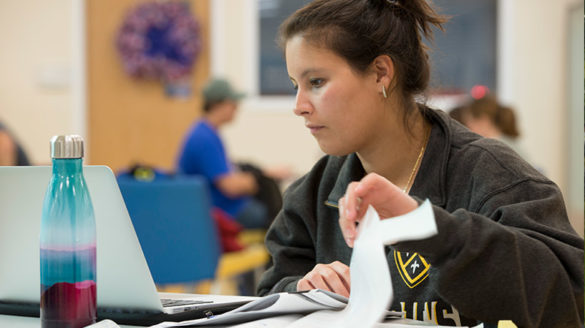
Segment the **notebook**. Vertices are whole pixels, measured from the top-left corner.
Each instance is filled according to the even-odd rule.
[[[235,296],[158,293],[113,173],[107,166],[84,166],[84,174],[92,200],[96,220],[97,240],[97,287],[98,319],[112,319],[118,323],[150,325],[162,321],[172,321],[203,317],[211,313],[225,312],[255,299],[255,297]],[[40,285],[39,262],[39,232],[43,200],[52,170],[50,166],[30,166],[26,167],[0,167],[0,314],[13,314],[39,316]],[[163,306],[163,299],[171,300],[169,306]]]

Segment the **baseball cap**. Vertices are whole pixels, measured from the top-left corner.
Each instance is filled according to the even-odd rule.
[[[205,99],[209,102],[220,102],[226,100],[230,100],[237,101],[243,98],[245,94],[244,93],[235,91],[227,80],[219,78],[216,78],[211,80],[207,83],[203,89],[203,95]]]

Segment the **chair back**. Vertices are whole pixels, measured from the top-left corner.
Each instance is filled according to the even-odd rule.
[[[202,177],[194,176],[178,176],[170,178],[158,179],[148,182],[135,180],[131,175],[124,174],[117,177],[119,186],[155,283],[160,284],[191,283],[200,280],[214,278],[221,253],[220,245],[214,221],[211,215],[211,203],[207,183]]]

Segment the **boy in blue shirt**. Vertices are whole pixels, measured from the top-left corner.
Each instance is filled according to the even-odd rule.
[[[267,228],[269,219],[266,206],[251,196],[258,192],[258,185],[254,175],[250,172],[244,172],[237,169],[228,158],[222,140],[218,133],[219,128],[233,120],[238,108],[239,102],[245,94],[235,91],[225,79],[213,79],[203,89],[204,104],[202,117],[192,127],[186,137],[178,161],[178,172],[184,174],[195,174],[203,176],[208,180],[213,204],[233,217],[245,228]]]

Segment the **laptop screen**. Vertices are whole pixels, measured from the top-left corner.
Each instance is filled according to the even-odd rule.
[[[162,311],[162,305],[119,189],[113,172],[107,166],[84,166],[84,174],[92,200],[96,222],[97,238],[97,298],[99,307],[124,308]],[[0,167],[0,301],[40,303],[39,233],[43,201],[50,178],[52,168],[48,166],[30,166],[26,167]]]

